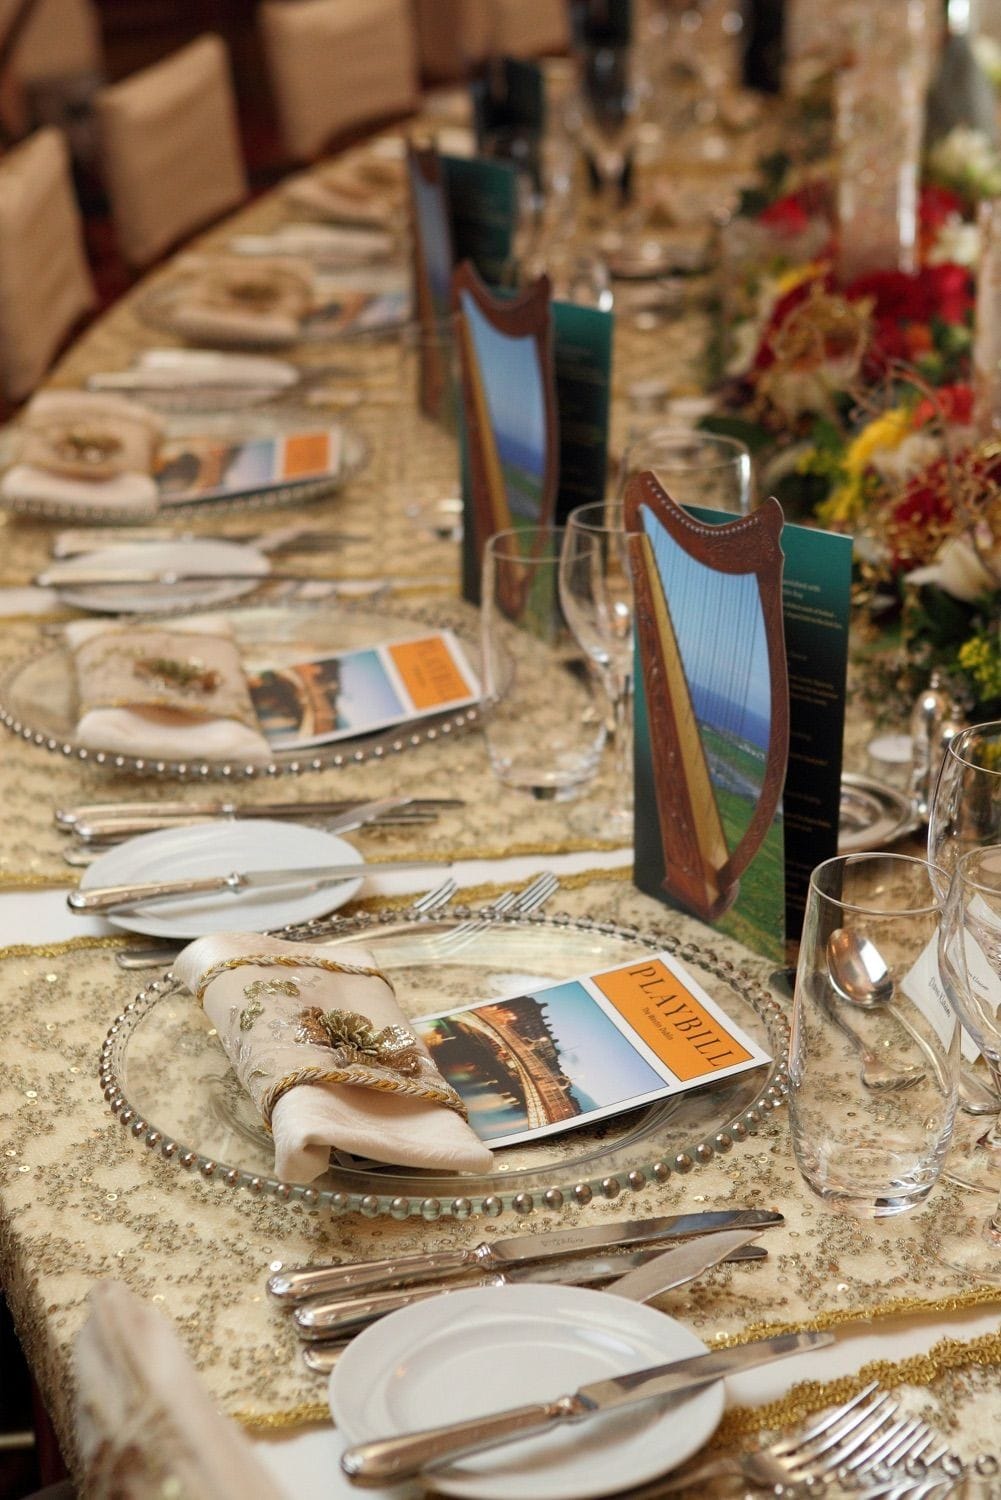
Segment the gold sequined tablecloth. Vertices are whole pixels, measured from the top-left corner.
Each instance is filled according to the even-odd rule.
[[[322,1388],[298,1361],[295,1335],[264,1295],[267,1263],[393,1255],[425,1247],[475,1243],[485,1235],[484,1221],[369,1219],[310,1212],[191,1175],[139,1141],[112,1116],[97,1086],[96,1057],[110,1020],[136,990],[112,959],[125,939],[80,939],[46,949],[9,949],[0,955],[0,1026],[7,1056],[0,1093],[0,1268],[14,1315],[61,1436],[71,1442],[69,1348],[85,1314],[88,1289],[97,1278],[118,1277],[173,1317],[209,1389],[223,1408],[255,1426],[282,1426],[321,1416]],[[845,1328],[874,1320],[997,1304],[1000,1292],[963,1283],[938,1265],[932,1251],[941,1228],[969,1210],[941,1189],[922,1210],[875,1224],[831,1213],[803,1187],[793,1164],[784,1109],[776,1109],[757,1135],[709,1163],[590,1205],[491,1220],[489,1233],[545,1232],[548,1226],[732,1204],[782,1207],[787,1225],[765,1236],[770,1258],[761,1265],[723,1268],[702,1282],[661,1299],[707,1341],[727,1343],[792,1328]],[[564,909],[672,933],[707,947],[705,930],[684,918],[672,918],[627,882],[602,877],[582,882],[559,898]],[[978,1381],[976,1361],[992,1372],[998,1419],[1001,1423],[1000,1339],[914,1367],[918,1385]],[[969,1451],[982,1450],[984,1427],[966,1434]],[[731,944],[712,942],[720,956],[742,957]],[[755,978],[764,980],[765,967],[743,956]]]

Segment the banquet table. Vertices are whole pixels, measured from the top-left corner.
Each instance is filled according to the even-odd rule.
[[[255,1435],[261,1455],[291,1496],[348,1492],[331,1462],[338,1440],[329,1423],[322,1384],[301,1365],[293,1332],[265,1296],[268,1264],[369,1257],[477,1242],[487,1236],[733,1204],[781,1208],[787,1223],[767,1236],[768,1261],[753,1267],[728,1267],[659,1303],[711,1345],[737,1343],[783,1329],[833,1329],[834,1347],[734,1381],[717,1446],[790,1422],[858,1390],[870,1368],[966,1455],[1001,1447],[1001,1291],[962,1280],[934,1260],[935,1239],[971,1207],[944,1184],[921,1209],[890,1220],[862,1221],[835,1213],[808,1192],[795,1170],[780,1087],[749,1129],[716,1145],[547,1202],[531,1200],[495,1218],[452,1213],[431,1199],[405,1218],[331,1212],[230,1187],[210,1174],[185,1172],[113,1117],[97,1084],[97,1060],[102,1038],[137,986],[113,961],[134,939],[98,921],[69,918],[63,899],[77,877],[63,862],[53,806],[127,796],[187,796],[187,787],[128,777],[9,736],[0,763],[4,832],[0,856],[0,1027],[5,1037],[5,1066],[0,1081],[0,1275],[24,1347],[72,1470],[75,1460],[70,1355],[95,1280],[117,1277],[172,1318],[213,1400]],[[544,867],[562,875],[558,909],[656,933],[696,956],[709,951],[767,992],[772,965],[643,895],[630,882],[630,853],[602,834],[601,812],[610,790],[607,772],[573,804],[526,802],[491,779],[480,735],[471,732],[363,764],[303,773],[282,783],[281,795],[380,797],[404,789],[465,800],[420,833],[420,857],[453,864],[463,902],[473,906]],[[351,347],[349,378],[331,382],[328,406],[362,433],[371,461],[339,494],[309,511],[339,528],[372,535],[324,570],[347,582],[392,576],[400,603],[452,611],[469,628],[469,611],[457,603],[458,557],[455,543],[426,535],[392,509],[387,431],[398,399],[394,359],[377,342]],[[712,322],[697,278],[670,319],[651,330],[624,319],[615,334],[613,448],[619,447],[634,416],[636,382],[663,381],[674,398],[696,394]],[[2,669],[26,655],[68,614],[28,585],[47,559],[51,527],[8,516],[3,524]],[[53,386],[74,387],[95,370],[119,368],[144,347],[171,341],[143,320],[141,301],[171,264],[137,287],[79,339],[52,374]],[[237,231],[265,232],[294,215],[281,187],[201,238],[198,253],[213,253]],[[712,202],[752,172],[762,136],[748,132],[723,166],[700,163],[692,181]],[[367,858],[379,862],[414,854],[413,834],[385,828],[354,836]],[[366,883],[360,908],[403,902],[414,880],[386,875]],[[330,350],[305,345],[293,352],[304,364],[329,362]],[[274,795],[277,783],[250,782],[240,790],[250,800]],[[254,524],[282,524],[286,513],[263,511]],[[241,530],[245,516],[210,528]],[[396,135],[354,149],[362,155]]]

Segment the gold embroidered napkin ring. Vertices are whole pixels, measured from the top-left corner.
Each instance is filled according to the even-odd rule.
[[[279,1078],[265,1089],[257,1103],[269,1131],[275,1106],[285,1094],[302,1085],[347,1084],[381,1092],[401,1094],[447,1108],[468,1120],[468,1112],[459,1094],[443,1077],[422,1049],[415,1034],[397,1024],[378,1029],[360,1012],[306,1006],[295,1015],[294,1042],[330,1052],[331,1066],[306,1065]],[[377,968],[354,965],[309,954],[261,954],[239,956],[214,963],[201,977],[196,997],[200,1005],[211,982],[222,973],[249,966],[321,969],[325,971],[380,979],[395,993],[387,976]],[[299,990],[294,981],[256,979],[243,988],[248,1003],[239,1014],[239,1030],[248,1032],[263,1012],[262,995],[298,998]]]
[[[31,402],[21,422],[19,461],[69,479],[102,482],[126,473],[151,474],[164,427],[160,419],[133,403],[93,393],[43,392]]]
[[[163,708],[199,717],[230,719],[258,731],[259,725],[235,643],[227,636],[150,630],[113,631],[93,636],[76,648],[75,657],[79,684],[80,716],[94,709],[123,708]]]

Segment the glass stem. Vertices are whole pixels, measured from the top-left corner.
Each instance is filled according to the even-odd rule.
[[[633,761],[633,745],[632,684],[630,676],[612,679],[609,684],[609,692],[612,714],[612,739],[613,761],[619,804],[626,809],[632,805]]]

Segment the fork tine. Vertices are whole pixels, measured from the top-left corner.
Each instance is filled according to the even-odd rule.
[[[889,1394],[881,1394],[878,1399],[843,1414],[833,1426],[829,1427],[828,1432],[811,1441],[789,1442],[784,1453],[775,1456],[795,1458],[808,1457],[817,1458],[832,1449],[840,1447],[878,1412],[887,1415],[885,1408],[891,1401]]]
[[[878,1431],[866,1445],[856,1450],[838,1466],[850,1472],[864,1472],[888,1461],[885,1456],[887,1449],[892,1449],[895,1444],[899,1442],[903,1433],[906,1439],[915,1432],[914,1419],[900,1418],[888,1428]]]
[[[448,902],[455,893],[458,887],[458,881],[453,877],[448,877],[442,883],[414,901],[411,905],[410,910],[413,914],[426,915]]]
[[[878,1382],[874,1380],[865,1387],[853,1398],[828,1413],[801,1433],[791,1438],[780,1440],[768,1450],[777,1456],[793,1450],[826,1432],[829,1428],[839,1422],[868,1399],[878,1388]]]

